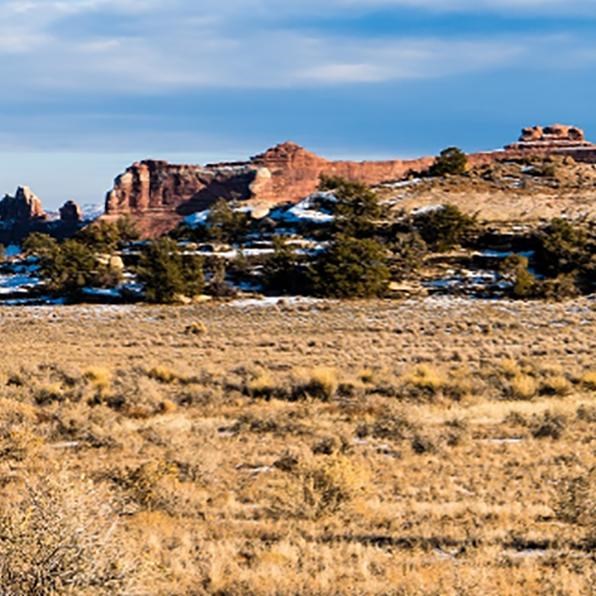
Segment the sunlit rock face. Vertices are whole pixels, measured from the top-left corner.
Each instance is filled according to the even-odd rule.
[[[560,124],[556,124],[548,126],[536,126],[524,128],[519,138],[518,142],[507,146],[506,149],[513,150],[559,149],[588,148],[596,149],[596,146],[586,140],[585,134],[583,130],[575,126],[564,125]]]
[[[106,198],[104,219],[113,220],[124,215],[132,216],[144,236],[155,236],[173,229],[187,215],[207,208],[219,199],[245,201],[249,204],[263,208],[285,203],[296,203],[316,190],[322,175],[341,176],[371,184],[375,184],[404,176],[408,171],[426,169],[433,162],[431,157],[417,160],[395,160],[370,162],[331,161],[310,152],[295,143],[285,142],[244,162],[220,163],[203,166],[170,164],[166,162],[153,160],[137,162],[116,178],[113,189],[109,191]]]
[[[14,196],[6,195],[0,202],[0,221],[9,222],[28,222],[34,220],[42,219],[46,217],[41,200],[33,193],[29,187],[24,186],[18,188]]]

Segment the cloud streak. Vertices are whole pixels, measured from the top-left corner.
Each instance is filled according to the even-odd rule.
[[[217,3],[206,0],[198,10],[193,1],[174,0],[166,6],[156,0],[9,0],[0,9],[0,77],[13,94],[74,92],[79,93],[164,93],[193,89],[216,88],[258,89],[367,84],[438,78],[526,64],[538,66],[545,63],[544,52],[554,38],[528,34],[523,36],[500,34],[484,37],[396,36],[379,38],[372,34],[355,36],[332,34],[324,30],[288,28],[276,18],[292,13],[307,14],[322,10],[309,0],[280,4],[271,0],[230,0]],[[406,6],[437,10],[462,10],[473,4],[465,0],[329,0],[324,10]],[[492,10],[510,7],[532,9],[562,7],[560,0],[475,0],[474,9]],[[559,35],[557,39],[558,61],[564,62],[567,55],[589,60],[594,53],[594,43]],[[580,8],[587,4],[579,0],[567,0],[566,4]]]

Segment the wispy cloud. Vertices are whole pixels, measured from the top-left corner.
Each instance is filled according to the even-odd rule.
[[[465,9],[473,4],[475,9],[560,7],[564,2],[552,0],[421,0],[329,0],[321,10],[310,0],[282,3],[271,0],[206,0],[198,7],[189,0],[172,0],[168,5],[156,0],[8,0],[0,8],[0,78],[13,92],[56,91],[149,93],[202,88],[278,88],[384,82],[442,77],[521,64],[539,64],[544,61],[544,51],[548,40],[532,34],[520,35],[495,34],[483,37],[398,36],[378,38],[371,34],[354,37],[315,30],[288,29],[272,15],[302,14],[376,6],[402,6],[446,10]],[[557,52],[559,57],[567,55],[590,57],[594,49],[593,41],[559,37]],[[587,3],[580,0],[566,0],[565,4],[580,7]]]

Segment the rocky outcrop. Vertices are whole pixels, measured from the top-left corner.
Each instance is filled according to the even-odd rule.
[[[77,225],[83,220],[83,216],[82,211],[78,204],[71,200],[67,201],[59,210],[61,223],[62,222],[67,225]]]
[[[584,131],[578,127],[559,124],[556,124],[545,127],[539,126],[524,128],[517,143],[506,146],[505,150],[527,150],[531,151],[536,150],[549,150],[551,151],[590,148],[594,150],[595,146],[586,140]]]
[[[64,238],[72,236],[84,225],[80,208],[72,201],[67,201],[60,209],[60,218],[49,215],[44,211],[41,201],[27,186],[18,188],[14,196],[6,195],[0,202],[0,245],[19,244],[25,237],[34,232],[49,234],[57,238]]]
[[[409,161],[400,160],[377,162],[332,161],[322,158],[294,143],[285,142],[245,162],[210,164],[205,166],[177,165],[151,160],[135,163],[116,179],[113,188],[107,195],[104,220],[113,220],[126,215],[133,219],[144,236],[155,236],[166,232],[177,226],[184,216],[205,209],[219,199],[248,201],[252,206],[267,206],[298,201],[316,190],[321,175],[341,176],[374,184],[404,176],[408,171],[426,169],[432,162],[432,157]]]
[[[410,172],[425,172],[435,159],[428,157],[412,160],[362,161],[332,161],[319,156],[292,142],[285,142],[243,162],[210,164],[205,166],[177,165],[151,160],[135,163],[116,179],[113,189],[107,194],[104,219],[113,220],[125,215],[133,219],[144,236],[155,236],[166,232],[177,226],[184,216],[207,208],[218,199],[247,201],[253,206],[265,208],[281,203],[296,202],[315,191],[322,175],[339,176],[373,185],[402,179]],[[586,141],[583,131],[575,126],[556,125],[544,127],[538,126],[524,129],[518,142],[498,151],[472,154],[468,157],[472,166],[504,160],[523,159],[531,155],[541,156],[556,154],[571,156],[577,161],[596,163],[596,146]]]
[[[33,193],[29,187],[26,186],[18,188],[14,196],[6,195],[0,202],[0,221],[5,222],[10,222],[27,223],[36,220],[45,219],[46,216],[40,199]]]

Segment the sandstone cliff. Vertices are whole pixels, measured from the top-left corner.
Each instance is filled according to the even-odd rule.
[[[41,201],[27,186],[18,188],[14,196],[6,195],[0,202],[0,221],[7,222],[28,222],[35,219],[44,219],[46,215],[43,209]]]
[[[125,215],[132,216],[144,236],[154,236],[171,230],[188,214],[205,209],[219,199],[248,201],[253,205],[271,206],[277,204],[298,201],[315,191],[322,174],[341,176],[373,184],[402,177],[409,171],[427,169],[433,161],[431,157],[409,161],[355,162],[326,160],[292,142],[285,142],[245,162],[212,164],[204,166],[178,165],[152,160],[135,163],[116,179],[112,190],[107,193],[104,220],[113,220]]]
[[[340,176],[374,185],[405,178],[409,171],[423,172],[429,168],[435,158],[425,157],[416,160],[356,161],[332,161],[321,157],[292,142],[285,142],[245,162],[211,164],[203,166],[177,165],[151,160],[135,163],[116,179],[113,189],[107,194],[104,220],[113,220],[124,215],[131,216],[144,236],[156,236],[177,227],[185,215],[205,209],[218,199],[247,201],[254,206],[266,207],[282,203],[298,201],[316,190],[321,175]],[[554,125],[547,127],[532,127],[523,130],[519,141],[500,151],[471,154],[469,159],[472,166],[514,159],[524,159],[532,155],[542,156],[553,154],[568,155],[581,162],[596,163],[596,146],[586,141],[582,130],[574,126]]]
[[[60,209],[60,219],[54,219],[45,212],[41,201],[28,186],[18,188],[14,196],[7,194],[0,202],[0,244],[20,243],[26,236],[33,232],[45,233],[60,238],[68,237],[75,233],[83,224],[81,220],[81,211],[77,204],[72,201],[67,201]]]

